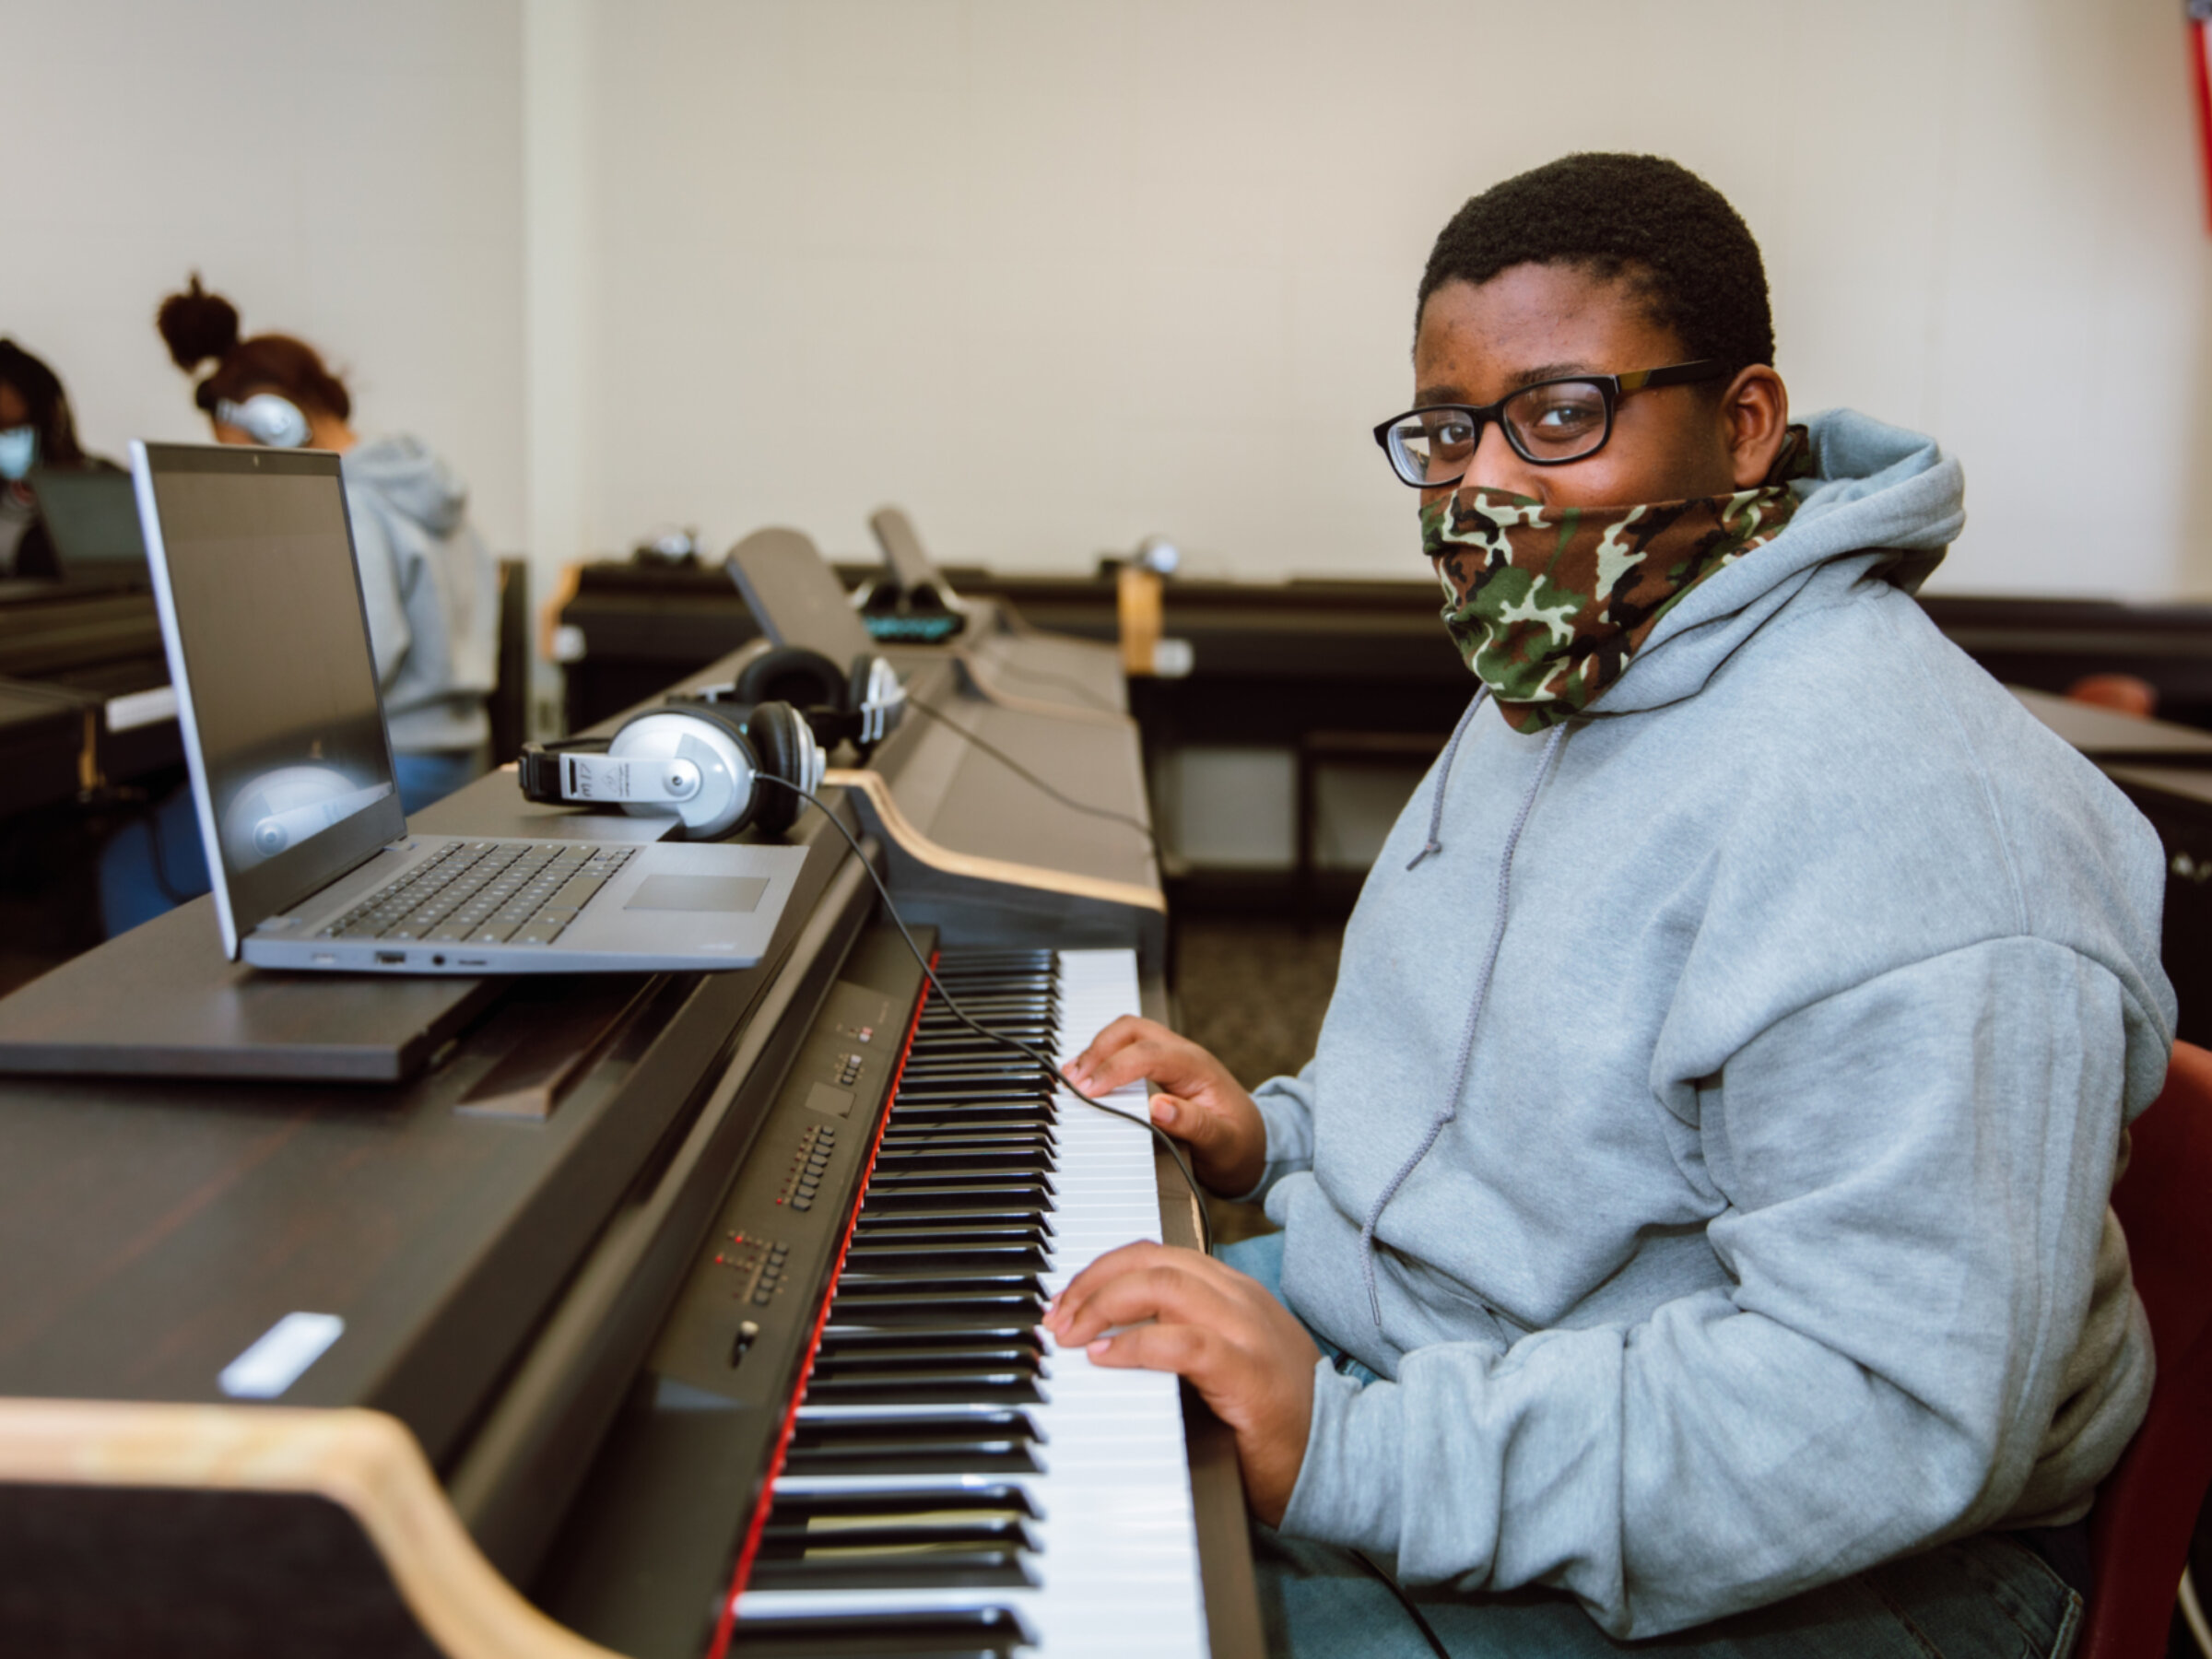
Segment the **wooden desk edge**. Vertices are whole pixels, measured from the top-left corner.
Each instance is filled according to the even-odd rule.
[[[0,1484],[217,1490],[313,1496],[348,1511],[381,1557],[398,1593],[429,1640],[452,1659],[619,1659],[541,1614],[489,1565],[462,1525],[410,1431],[387,1414],[359,1408],[324,1409],[15,1398],[0,1401]]]

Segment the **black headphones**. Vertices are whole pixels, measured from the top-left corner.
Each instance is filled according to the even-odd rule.
[[[769,700],[743,709],[688,700],[632,716],[609,738],[525,745],[518,760],[518,780],[526,799],[551,805],[618,805],[635,817],[677,817],[687,840],[713,840],[752,825],[775,834],[790,828],[804,803],[794,789],[759,782],[762,776],[813,793],[821,788],[827,757],[806,718],[785,701]]]
[[[762,648],[741,667],[735,681],[667,698],[668,706],[716,707],[737,712],[773,701],[790,704],[798,710],[825,750],[851,741],[864,755],[900,725],[906,704],[906,692],[895,671],[884,658],[865,652],[855,656],[848,669],[841,669],[823,653],[805,647],[787,645]]]

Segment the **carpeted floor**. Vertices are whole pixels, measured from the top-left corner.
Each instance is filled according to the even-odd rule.
[[[1310,1059],[1335,982],[1341,928],[1324,925],[1307,931],[1292,922],[1253,916],[1198,914],[1179,919],[1174,991],[1182,1032],[1214,1053],[1247,1088],[1300,1068]],[[1227,1242],[1274,1230],[1257,1206],[1215,1202],[1210,1205],[1218,1241]]]

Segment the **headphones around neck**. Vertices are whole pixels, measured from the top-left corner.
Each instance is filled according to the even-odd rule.
[[[311,434],[308,419],[297,405],[276,393],[258,393],[239,403],[221,398],[213,409],[217,421],[244,430],[258,445],[286,449],[306,446]]]
[[[518,760],[518,782],[526,799],[546,804],[618,806],[634,817],[677,817],[684,839],[710,841],[751,826],[778,834],[794,823],[804,803],[792,789],[759,783],[763,775],[813,793],[821,788],[827,757],[803,717],[786,703],[769,701],[743,711],[704,703],[654,709],[630,718],[609,738],[525,745]]]

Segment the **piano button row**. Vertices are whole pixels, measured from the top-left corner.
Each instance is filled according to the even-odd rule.
[[[1035,1328],[1048,1295],[1107,1249],[1159,1231],[1149,1135],[1066,1097],[1042,1067],[975,1038],[938,1006],[925,1006],[860,1207],[752,1575],[738,1606],[738,1649],[812,1659],[869,1652],[1203,1654],[1205,1637],[1178,1394],[1171,1376],[1094,1368],[1082,1353],[1056,1354]],[[947,957],[938,977],[985,1024],[1003,1019],[1061,1064],[1113,1017],[1137,1008],[1134,958],[1127,951]],[[1141,1117],[1141,1086],[1113,1103]]]

